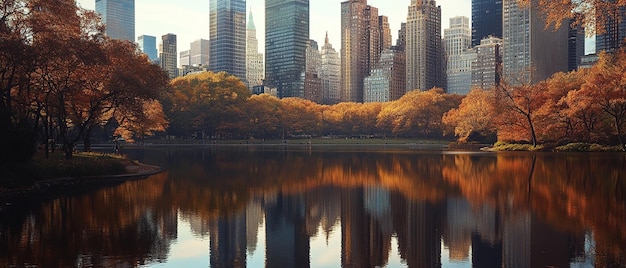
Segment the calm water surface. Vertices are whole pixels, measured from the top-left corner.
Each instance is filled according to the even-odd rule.
[[[0,267],[72,267],[342,267],[624,267],[626,263],[626,187],[626,154],[578,154],[478,153],[419,151],[414,148],[385,147],[352,149],[336,147],[209,147],[191,147],[126,148],[127,155],[143,162],[167,167],[167,171],[143,180],[126,182],[111,187],[73,190],[71,194],[16,204],[0,212]]]

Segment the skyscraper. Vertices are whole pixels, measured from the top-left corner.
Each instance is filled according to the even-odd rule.
[[[489,37],[482,40],[481,41],[480,45],[473,47],[476,51],[476,58],[472,64],[472,88],[491,89],[500,83],[501,70],[502,66],[502,39],[494,37]]]
[[[218,72],[223,71],[236,76],[243,80],[246,80],[246,0],[210,0],[210,60],[209,67],[211,71]]]
[[[161,68],[167,72],[170,78],[174,78],[178,76],[177,63],[177,38],[175,34],[162,35],[162,41],[159,47],[159,52],[160,64]]]
[[[535,8],[518,6],[518,0],[503,0],[503,78],[505,82],[515,85],[534,83],[548,78],[554,73],[568,70],[568,42],[569,24],[565,23],[558,29],[545,29],[545,24],[541,13]]]
[[[340,102],[340,97],[341,61],[338,53],[332,46],[329,41],[328,34],[325,38],[325,43],[320,52],[321,56],[320,77],[322,81],[322,87],[323,97],[322,102],[325,104],[334,104]]]
[[[268,86],[277,89],[279,98],[292,97],[304,97],[304,76],[306,60],[306,50],[309,39],[309,0],[266,0],[265,5],[265,50],[266,60],[265,81]]]
[[[252,13],[250,11],[249,18],[247,24],[247,31],[246,54],[246,79],[250,89],[254,86],[262,85],[264,77],[264,65],[263,54],[259,53],[258,46],[258,41],[256,35],[256,28],[254,22]]]
[[[304,82],[304,86],[305,98],[312,101],[317,103],[321,103],[323,97],[322,86],[322,82],[319,73],[321,65],[321,56],[319,51],[317,42],[313,40],[309,40],[306,51],[306,62]]]
[[[190,45],[189,65],[194,66],[203,66],[208,67],[209,63],[210,55],[210,44],[209,40],[200,39],[193,41]]]
[[[502,20],[503,0],[472,0],[472,48],[480,44],[481,40],[490,36],[502,38]]]
[[[469,50],[471,46],[471,35],[469,18],[462,16],[450,18],[450,28],[444,30],[444,36],[447,60],[447,92],[453,94],[466,95],[471,90],[471,66],[476,54]]]
[[[432,0],[412,0],[411,4],[408,8],[408,14],[406,26],[406,80],[407,91],[414,90],[429,90],[434,87],[440,87],[445,89],[445,59],[443,46],[441,36],[441,7],[436,5],[436,1]]]
[[[106,26],[106,35],[113,39],[126,40],[131,42],[135,41],[135,0],[95,0],[95,11],[100,14],[102,21]]]
[[[371,75],[365,78],[364,83],[364,102],[382,102],[393,101],[401,98],[406,92],[405,64],[406,62],[404,51],[397,50],[395,47],[392,49],[385,49],[381,54],[380,59],[375,68],[371,70]]]
[[[614,51],[623,46],[624,40],[626,37],[626,7],[620,7],[616,12],[604,22],[605,30],[603,34],[596,35],[596,52],[607,51],[609,52]],[[611,2],[615,2],[615,0],[605,0]]]
[[[388,41],[383,41],[391,38],[386,30],[389,26],[381,26],[380,23],[386,23],[386,17],[379,18],[377,8],[367,5],[367,0],[349,0],[341,3],[341,83],[341,101],[354,102],[363,102],[364,78],[368,76],[372,67],[377,63],[384,45],[381,43]],[[381,32],[387,32],[382,34],[381,38]]]
[[[158,60],[158,54],[156,42],[156,37],[154,36],[144,35],[140,35],[137,40],[138,44],[140,50],[147,55],[152,62],[157,62]]]

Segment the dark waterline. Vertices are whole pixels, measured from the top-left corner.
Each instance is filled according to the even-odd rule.
[[[623,267],[626,263],[626,216],[626,155],[599,153],[556,154],[451,152],[436,147],[412,146],[205,146],[125,148],[126,154],[145,163],[166,167],[167,171],[144,180],[127,182],[106,188],[76,189],[64,196],[12,205],[0,213],[0,266],[77,267],[145,266],[188,267],[375,267],[549,267]]]

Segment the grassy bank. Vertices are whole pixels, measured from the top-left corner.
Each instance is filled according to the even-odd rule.
[[[536,146],[529,144],[509,143],[503,142],[498,142],[489,149],[491,151],[519,151],[542,152],[623,152],[623,149],[619,146],[609,146],[596,144],[582,143],[571,143],[559,146],[553,145],[545,145],[541,144]]]
[[[37,154],[32,161],[24,163],[6,163],[0,164],[0,191],[11,189],[28,188],[35,184],[36,182],[58,178],[78,177],[112,175],[122,174],[126,172],[125,166],[128,161],[118,156],[108,154],[96,153],[79,153],[75,154],[73,159],[69,160],[65,159],[62,153],[59,152],[55,153],[50,153],[48,160],[41,154]]]

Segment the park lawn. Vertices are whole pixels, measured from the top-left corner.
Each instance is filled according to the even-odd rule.
[[[36,182],[59,178],[72,178],[92,176],[118,175],[126,172],[126,166],[129,160],[124,159],[119,156],[109,154],[95,153],[76,153],[72,159],[66,160],[62,152],[49,153],[49,158],[45,159],[43,153],[37,153],[30,162],[20,163],[4,163],[0,164],[0,191],[4,190],[26,188],[33,186]]]

